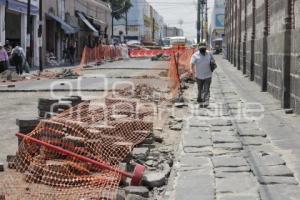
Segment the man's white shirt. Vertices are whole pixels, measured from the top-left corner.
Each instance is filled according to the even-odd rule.
[[[212,73],[210,65],[211,61],[213,58],[212,54],[208,52],[207,52],[205,56],[203,55],[198,51],[194,53],[191,59],[191,65],[194,64],[195,66],[196,74],[196,78],[204,80],[203,79],[211,78],[212,77]]]

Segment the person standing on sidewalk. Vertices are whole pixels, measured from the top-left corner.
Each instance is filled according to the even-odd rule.
[[[5,49],[2,43],[0,41],[0,73],[1,73],[8,69],[8,63],[9,63],[7,51]]]
[[[25,60],[25,53],[23,49],[23,48],[18,45],[16,45],[12,51],[11,55],[12,61],[16,68],[16,71],[18,75],[22,75],[23,73],[23,67]]]
[[[208,52],[206,43],[200,43],[199,46],[199,51],[195,52],[192,57],[191,60],[191,72],[192,74],[196,79],[198,87],[198,96],[197,101],[200,105],[202,107],[206,107],[209,105],[210,93],[210,88],[212,80],[213,69],[212,65],[215,65],[215,61],[211,53]]]

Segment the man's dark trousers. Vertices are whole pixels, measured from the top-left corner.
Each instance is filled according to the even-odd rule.
[[[204,103],[204,102],[208,103],[210,98],[210,87],[212,79],[212,78],[203,79],[199,79],[197,78],[198,91],[198,95],[197,102],[200,103]]]

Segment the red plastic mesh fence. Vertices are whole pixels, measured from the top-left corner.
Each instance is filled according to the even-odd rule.
[[[169,70],[168,74],[169,80],[169,85],[171,92],[171,94],[173,97],[177,95],[179,91],[181,83],[180,78],[184,73],[188,74],[190,70],[190,64],[191,58],[195,51],[194,49],[187,49],[183,50],[180,50],[176,52],[176,53],[172,55],[169,64]]]
[[[29,136],[83,156],[87,157],[115,168],[119,167],[120,162],[126,158],[134,146],[142,142],[145,138],[149,136],[153,130],[153,122],[149,122],[144,119],[147,116],[153,115],[153,112],[139,107],[137,101],[107,97],[103,105],[92,104],[88,101],[82,103],[48,120],[42,120],[36,128]],[[33,143],[25,139],[20,144],[13,167],[16,170],[10,170],[1,175],[0,182],[2,186],[0,189],[0,194],[5,195],[6,199],[115,199],[118,186],[122,178],[120,174],[116,172],[98,168],[90,164],[78,160],[73,157],[62,154]]]

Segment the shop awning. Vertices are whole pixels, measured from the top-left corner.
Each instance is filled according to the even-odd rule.
[[[61,28],[63,29],[66,34],[73,34],[79,31],[77,31],[77,30],[72,27],[72,26],[68,24],[60,18],[57,16],[51,15],[53,14],[46,13],[46,17],[47,16],[51,18],[60,24]]]
[[[16,0],[8,0],[8,8],[9,10],[17,12],[26,14],[27,12],[27,4]],[[39,8],[33,5],[31,5],[31,15],[38,15],[39,13]]]
[[[86,16],[90,19],[96,24],[101,25],[99,26],[104,25],[105,27],[106,23],[105,22],[99,19],[93,18],[95,17],[88,16]]]
[[[79,17],[89,29],[93,32],[95,36],[99,36],[99,33],[96,29],[89,21],[83,14],[84,13],[78,12],[77,13],[77,14]]]

